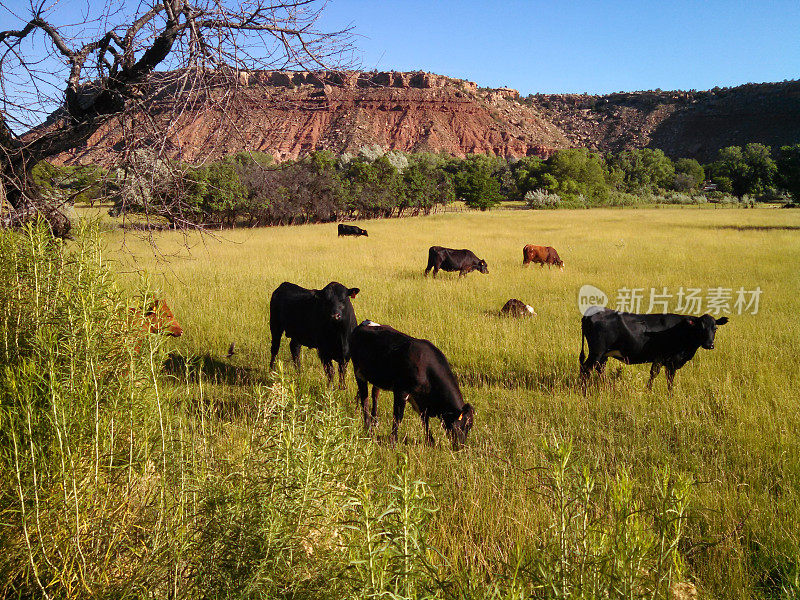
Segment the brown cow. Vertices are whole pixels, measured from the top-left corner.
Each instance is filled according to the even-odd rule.
[[[536,316],[537,314],[532,306],[528,305],[517,299],[510,299],[502,308],[500,311],[501,316],[517,317],[518,318],[529,316]]]
[[[163,299],[156,299],[151,303],[147,309],[143,311],[137,308],[130,309],[137,321],[141,321],[142,328],[150,333],[159,334],[175,337],[180,337],[184,331],[177,321],[174,315]]]
[[[557,252],[553,247],[547,246],[540,246],[528,244],[523,249],[523,266],[527,266],[530,262],[539,263],[542,268],[545,264],[558,266],[563,273],[564,267],[564,263],[560,258]]]

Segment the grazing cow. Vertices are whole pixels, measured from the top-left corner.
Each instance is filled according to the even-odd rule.
[[[478,258],[472,251],[465,249],[461,249],[457,250],[438,246],[433,246],[429,248],[429,254],[428,263],[424,273],[426,277],[431,269],[433,269],[433,277],[435,278],[439,270],[450,271],[459,271],[459,277],[463,276],[472,271],[476,270],[484,274],[488,274],[488,267],[486,261]]]
[[[528,305],[517,299],[510,299],[502,308],[499,315],[504,316],[517,317],[536,316],[536,313],[532,306]]]
[[[338,224],[338,236],[368,236],[367,231],[356,226],[342,224]]]
[[[546,264],[550,267],[554,265],[559,267],[562,272],[564,269],[564,263],[560,258],[557,252],[553,247],[547,246],[538,246],[529,244],[523,247],[523,266],[526,266],[532,262],[540,264],[541,268]]]
[[[582,329],[582,345],[580,357],[580,371],[581,385],[585,391],[591,369],[602,374],[608,356],[629,364],[652,363],[647,389],[651,388],[653,381],[664,365],[669,390],[671,390],[676,371],[693,358],[698,348],[713,349],[716,329],[728,322],[727,316],[717,319],[707,314],[700,317],[674,314],[642,314],[624,313],[605,308],[601,308],[583,316],[581,323]],[[584,356],[584,341],[588,342],[589,356]]]
[[[413,338],[390,327],[366,320],[352,332],[352,358],[365,427],[370,432],[377,420],[377,402],[380,388],[394,393],[393,422],[391,438],[393,443],[397,442],[398,430],[408,399],[420,415],[425,429],[426,443],[433,445],[433,438],[429,429],[429,418],[439,417],[455,449],[464,444],[474,419],[474,411],[471,405],[464,402],[456,379],[445,356],[428,340]],[[368,383],[373,384],[371,413],[368,409],[367,399]]]
[[[270,369],[273,368],[283,332],[290,340],[290,349],[293,360],[299,370],[301,346],[317,349],[329,382],[333,383],[333,360],[338,363],[340,387],[344,389],[346,365],[350,358],[350,335],[356,325],[356,318],[351,302],[360,290],[356,288],[348,288],[337,282],[331,282],[321,290],[310,290],[285,281],[273,292],[270,302],[270,329],[272,334]]]
[[[154,299],[145,310],[134,308],[130,309],[133,314],[133,318],[141,323],[142,328],[150,333],[159,334],[175,337],[181,337],[183,330],[176,318],[163,299]]]

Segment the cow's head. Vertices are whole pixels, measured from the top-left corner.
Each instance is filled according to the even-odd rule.
[[[474,422],[474,408],[467,402],[460,411],[456,411],[443,416],[442,424],[451,440],[454,449],[458,449],[466,443],[467,436]]]
[[[361,235],[368,237],[368,233],[367,231],[362,229],[361,231]]]
[[[723,317],[716,319],[710,315],[706,314],[700,317],[690,317],[689,322],[693,327],[701,346],[705,349],[714,349],[715,343],[715,334],[717,327],[725,324],[729,321],[727,317]]]
[[[478,261],[476,269],[481,273],[486,274],[488,274],[488,266],[485,260],[482,259]]]
[[[160,299],[156,299],[143,313],[138,313],[144,317],[143,326],[151,333],[161,334],[176,337],[180,337],[184,331],[164,300]],[[131,309],[136,313],[139,309]]]
[[[359,292],[359,288],[349,288],[337,282],[331,282],[321,290],[315,292],[316,297],[321,300],[328,315],[333,321],[341,321],[353,313],[352,305],[350,299],[355,297]]]
[[[564,261],[559,258],[555,260],[555,265],[559,267],[561,272],[565,271],[564,270]]]

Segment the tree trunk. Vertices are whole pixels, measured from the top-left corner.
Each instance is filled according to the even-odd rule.
[[[0,166],[0,181],[4,190],[4,196],[10,210],[9,214],[4,214],[0,220],[0,226],[8,228],[22,226],[41,217],[47,221],[55,237],[70,238],[71,223],[68,217],[62,212],[61,207],[47,201],[42,200],[31,177],[31,171],[40,160],[24,148],[11,148],[3,143]]]

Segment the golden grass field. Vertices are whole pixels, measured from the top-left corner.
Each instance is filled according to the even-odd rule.
[[[437,447],[424,447],[420,422],[409,408],[400,431],[414,476],[430,483],[441,509],[433,521],[430,543],[467,572],[489,571],[512,561],[516,546],[531,544],[551,525],[538,482],[546,443],[572,439],[574,457],[593,471],[611,476],[627,471],[636,487],[648,490],[664,468],[694,477],[693,516],[686,543],[687,577],[708,597],[779,597],[781,583],[800,576],[800,324],[800,210],[686,208],[531,211],[514,209],[359,222],[370,233],[368,238],[337,238],[335,224],[218,231],[202,234],[154,233],[152,240],[111,229],[103,235],[115,267],[134,281],[134,274],[146,270],[180,321],[185,335],[169,344],[183,352],[207,356],[213,366],[204,393],[226,402],[248,404],[251,382],[270,382],[268,309],[271,292],[284,280],[317,289],[334,280],[362,290],[354,302],[357,320],[370,319],[433,342],[447,355],[460,381],[465,398],[476,408],[476,420],[465,450],[453,454],[439,427],[434,428]],[[577,381],[581,337],[577,295],[583,283],[605,290],[614,304],[617,288],[645,288],[644,313],[650,288],[729,288],[762,289],[758,314],[729,314],[730,323],[718,329],[715,351],[701,350],[677,375],[673,394],[668,394],[663,373],[647,392],[648,365],[629,366],[610,360],[605,381],[593,383],[584,398]],[[431,244],[470,249],[488,262],[489,275],[441,273],[436,280],[422,276]],[[347,390],[327,392],[317,354],[304,348],[300,388],[356,410],[354,377],[349,369]],[[527,243],[555,246],[565,262],[565,271],[522,265],[522,247]],[[384,443],[390,427],[391,395],[385,392],[380,403],[377,461],[388,461],[397,450]],[[535,306],[538,316],[520,320],[499,318],[496,312],[511,297]],[[296,377],[285,339],[279,356],[289,377]],[[212,381],[231,371],[242,378],[238,381]],[[233,341],[238,352],[229,360],[222,358]]]

